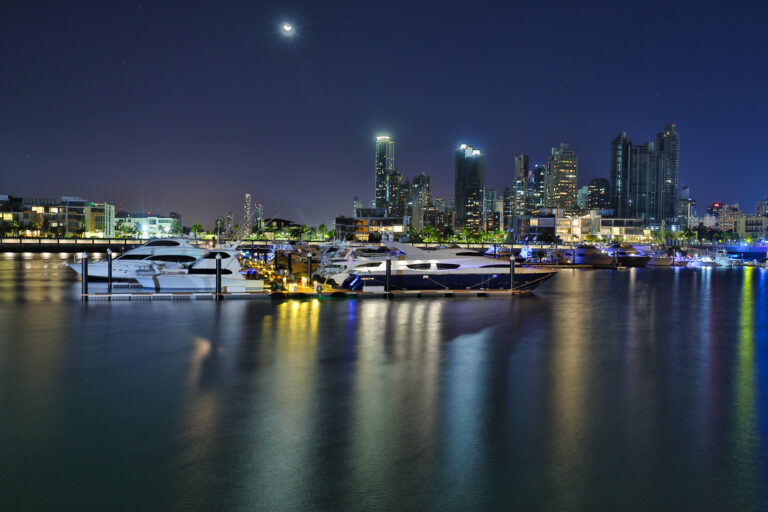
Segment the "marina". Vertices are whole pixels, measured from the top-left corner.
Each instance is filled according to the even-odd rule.
[[[67,265],[73,254],[0,254],[0,406],[7,413],[0,425],[6,456],[19,463],[0,467],[7,499],[25,509],[110,509],[119,493],[124,510],[245,509],[271,510],[389,508],[436,509],[501,509],[511,501],[530,509],[572,509],[659,510],[670,505],[685,510],[760,510],[768,495],[763,411],[767,410],[763,348],[768,342],[768,269],[749,267],[679,268],[665,267],[612,270],[562,270],[534,292],[511,297],[490,290],[485,297],[391,294],[389,298],[292,297],[213,301],[211,292],[180,300],[167,297],[80,301],[80,278]],[[135,283],[113,283],[113,292],[149,296]],[[106,293],[107,282],[94,282],[91,292]],[[48,483],[48,493],[36,492],[40,478]],[[509,479],[525,465],[526,479]],[[73,456],[89,462],[72,467]]]

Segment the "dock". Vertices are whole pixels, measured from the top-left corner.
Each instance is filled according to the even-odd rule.
[[[115,302],[134,301],[138,302],[153,301],[205,301],[228,300],[280,300],[325,299],[333,298],[342,299],[358,299],[373,298],[384,299],[470,297],[507,297],[530,294],[530,291],[512,290],[490,290],[486,289],[470,290],[402,290],[387,292],[364,292],[337,290],[318,292],[310,288],[306,288],[295,292],[281,291],[235,292],[225,292],[218,294],[214,292],[139,292],[111,293],[90,293],[80,295],[84,300],[98,302]]]

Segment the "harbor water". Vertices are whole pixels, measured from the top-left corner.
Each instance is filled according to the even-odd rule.
[[[65,266],[72,254],[0,254],[0,499],[4,510],[270,510],[739,510],[768,510],[768,270],[759,268],[652,269],[563,271],[528,296],[498,298],[370,299],[329,299],[292,301],[156,302],[80,303],[78,278]]]

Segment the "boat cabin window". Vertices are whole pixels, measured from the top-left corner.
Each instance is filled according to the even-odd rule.
[[[467,251],[463,252],[459,252],[455,254],[458,256],[481,256],[481,254],[477,252],[470,252]]]
[[[205,274],[216,275],[216,268],[193,268],[195,267],[189,269],[189,274]],[[222,275],[227,274],[232,274],[232,271],[228,269],[222,268],[221,271]]]
[[[509,268],[509,265],[507,264],[492,264],[488,265],[484,265],[480,268]]]
[[[215,259],[217,254],[220,254],[222,260],[230,257],[229,253],[218,251],[210,251],[204,255],[205,260],[206,259]]]
[[[176,247],[180,245],[178,242],[165,240],[157,240],[159,241],[154,241],[147,244],[145,245],[148,247]]]
[[[412,270],[428,270],[432,264],[428,263],[414,263],[416,264],[410,264],[406,267]]]
[[[149,260],[156,261],[162,261],[182,263],[187,263],[195,261],[198,259],[192,256],[182,255],[156,255],[149,258]]]
[[[381,264],[377,262],[378,263],[366,263],[358,265],[354,268],[370,268],[379,267]]]
[[[437,263],[435,267],[439,270],[449,270],[459,268],[460,266],[459,264],[447,263]]]
[[[145,254],[125,254],[120,256],[115,260],[141,260],[145,259],[149,255]]]

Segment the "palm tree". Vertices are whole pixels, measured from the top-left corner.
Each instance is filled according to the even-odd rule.
[[[199,223],[195,222],[191,227],[191,232],[195,234],[195,238],[198,238],[200,233],[203,231],[203,227]]]

